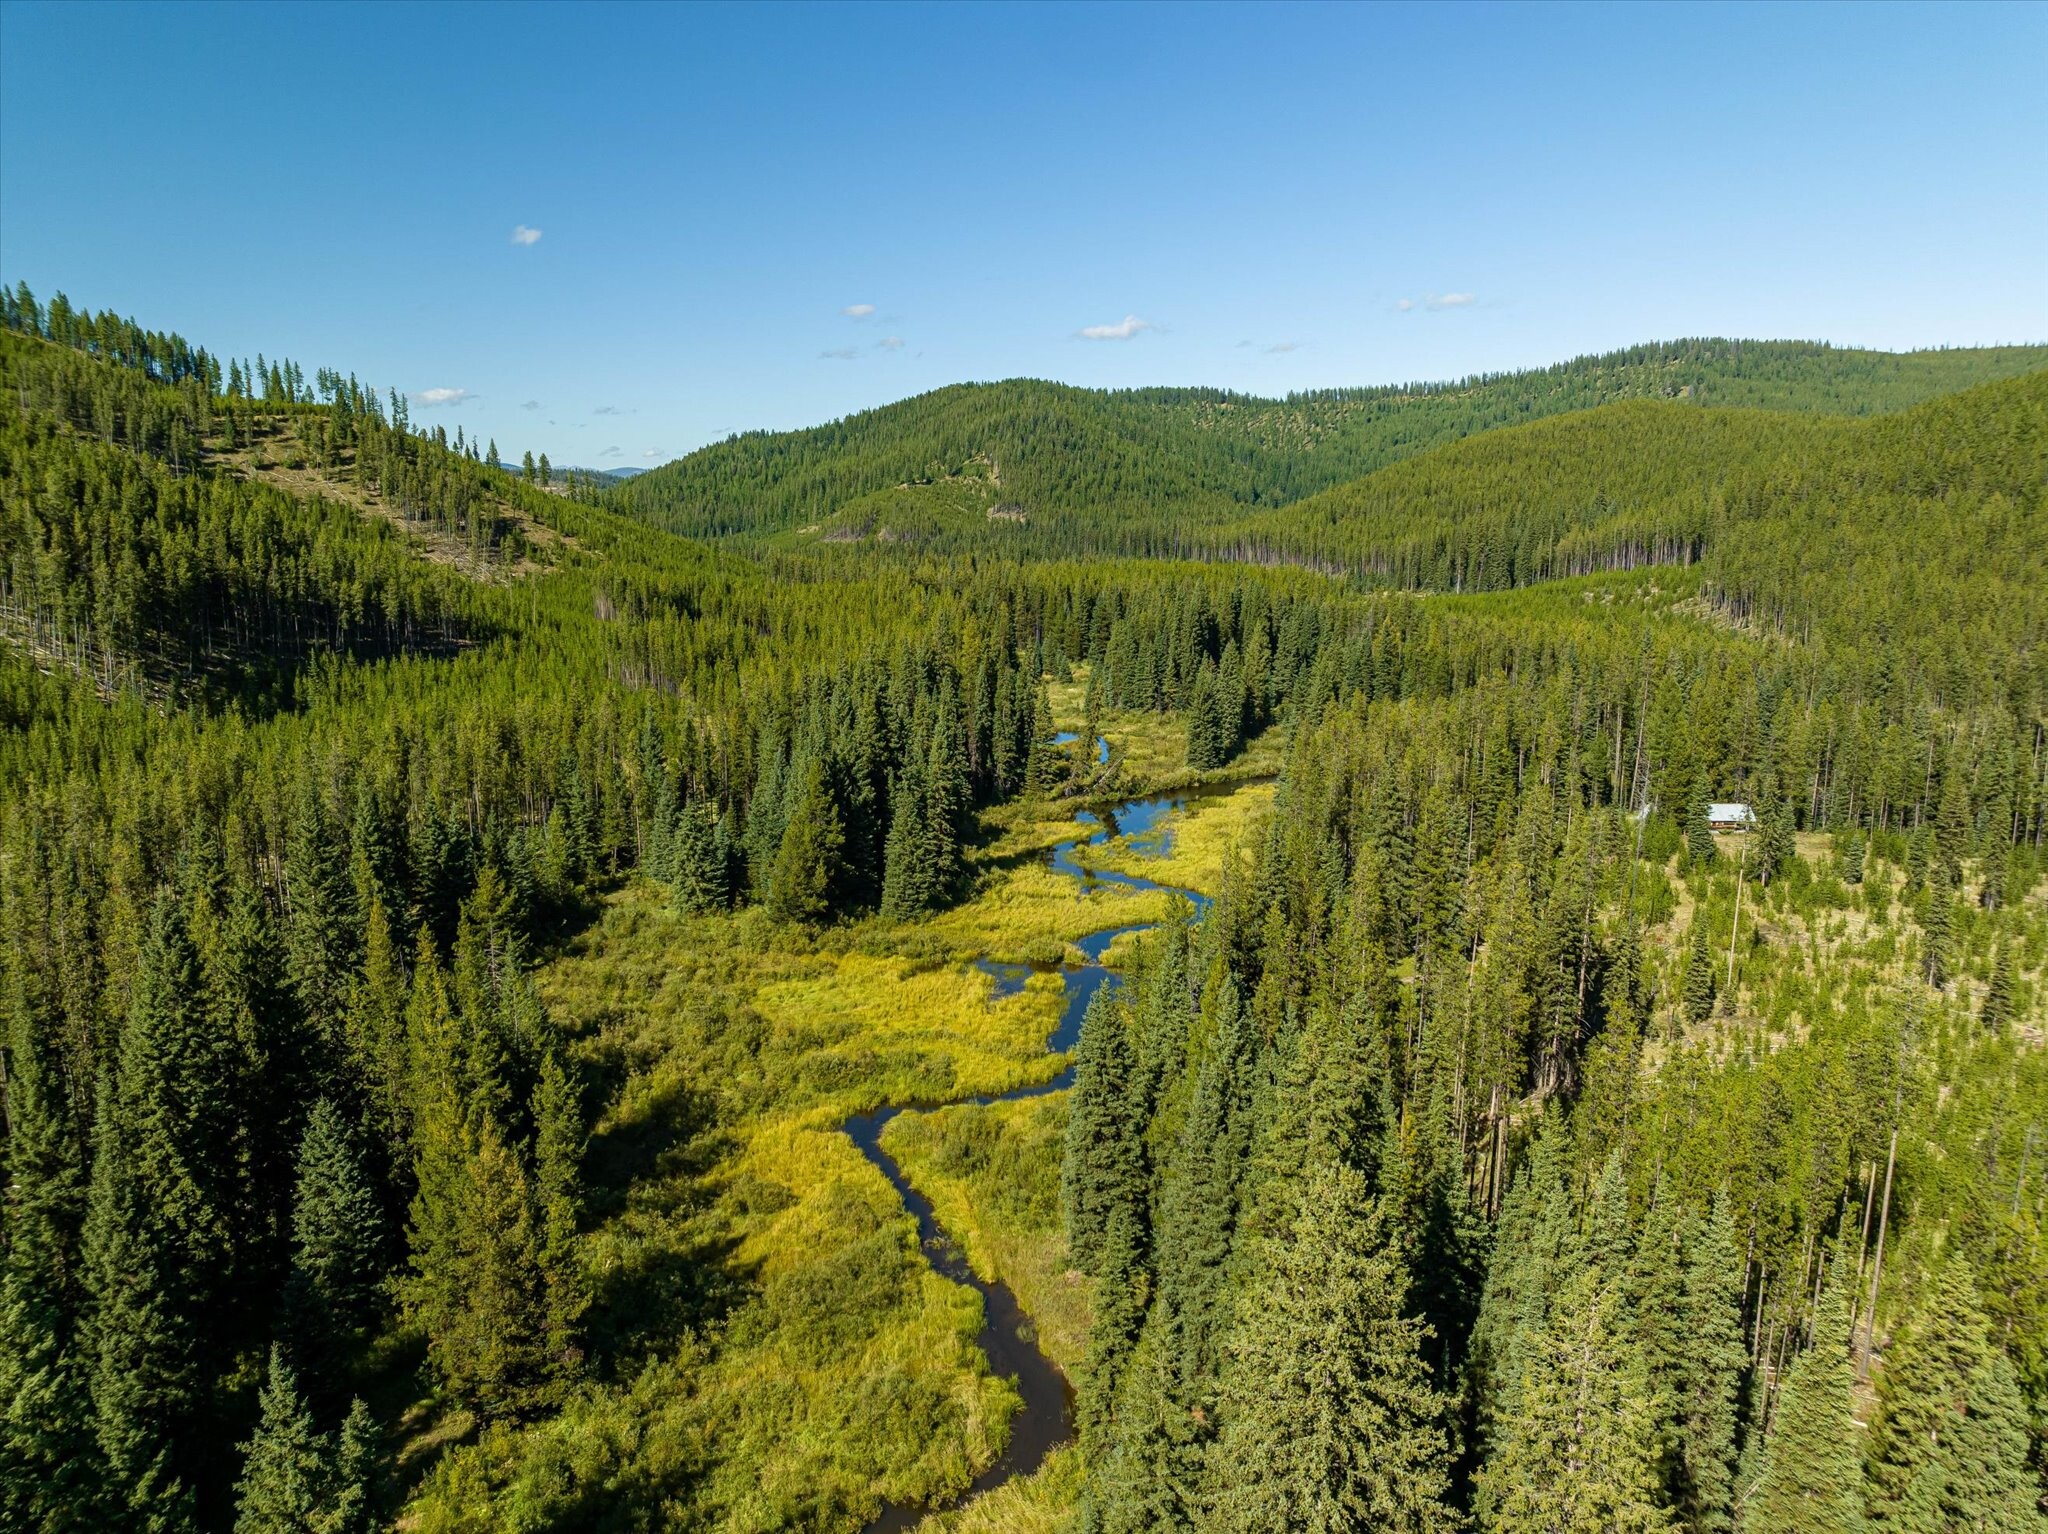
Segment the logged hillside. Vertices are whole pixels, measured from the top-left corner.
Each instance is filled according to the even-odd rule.
[[[2039,698],[2048,621],[2048,373],[2033,373],[1864,421],[1760,411],[1693,410],[1668,404],[1628,403],[1480,436],[1429,453],[1296,504],[1189,537],[1189,553],[1258,563],[1300,564],[1389,586],[1443,592],[1498,590],[1595,571],[1659,565],[1701,565],[1707,597],[1733,619],[1861,650],[1873,662],[1911,671],[1931,666],[1973,672],[1987,697],[2013,687]]]
[[[1805,344],[1702,340],[1631,349],[1536,370],[1439,384],[1318,392],[1274,400],[1195,388],[1100,392],[1033,380],[958,385],[805,431],[746,433],[639,476],[613,494],[616,505],[647,522],[698,537],[755,537],[784,533],[1051,553],[1174,554],[1188,532],[1245,508],[1287,504],[1445,443],[1503,426],[1627,400],[1682,400],[1692,405],[1858,415],[1899,409],[1973,385],[2048,366],[2048,347],[2025,347],[1888,354]]]

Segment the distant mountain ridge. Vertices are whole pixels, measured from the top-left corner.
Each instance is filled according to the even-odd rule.
[[[2048,368],[2048,345],[1885,353],[1809,343],[1695,339],[1641,346],[1530,370],[1441,383],[1320,391],[1270,399],[1202,387],[1094,390],[1029,379],[955,385],[805,430],[744,433],[647,472],[611,494],[616,506],[650,523],[694,536],[973,541],[992,527],[1041,553],[1052,543],[1078,553],[1169,553],[1179,532],[1300,500],[1438,446],[1496,428],[1631,399],[1852,416],[1894,411],[1979,384]]]

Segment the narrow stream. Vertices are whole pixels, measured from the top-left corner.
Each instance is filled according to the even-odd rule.
[[[893,1158],[879,1144],[884,1126],[900,1112],[950,1106],[949,1102],[891,1105],[845,1121],[848,1136],[891,1183],[916,1221],[922,1248],[938,1273],[976,1290],[984,1301],[984,1322],[977,1340],[995,1373],[1014,1378],[1024,1403],[1012,1421],[1006,1451],[969,1485],[967,1499],[1036,1469],[1051,1450],[1072,1436],[1072,1385],[1037,1345],[1035,1331],[1007,1285],[978,1278],[939,1222],[929,1201],[912,1187]],[[1210,905],[1209,897],[1135,876],[1086,866],[1085,849],[1125,835],[1142,855],[1163,856],[1170,850],[1171,831],[1158,825],[1166,814],[1185,805],[1182,797],[1130,801],[1103,819],[1082,811],[1075,818],[1099,827],[1083,841],[1067,841],[1051,850],[1051,867],[1079,881],[1084,894],[1109,884],[1182,895],[1201,913]],[[1102,929],[1076,942],[1088,963],[1060,968],[1065,991],[1062,1014],[1047,1044],[1049,1053],[1064,1054],[1076,1047],[1088,1005],[1101,987],[1120,985],[1120,978],[1100,962],[1108,946],[1125,933],[1147,930],[1151,923]],[[1071,1064],[1051,1081],[1000,1094],[951,1100],[981,1104],[1030,1098],[1065,1089],[1074,1079]],[[995,978],[995,999],[1019,992],[1033,967],[980,960],[976,966]],[[867,1527],[867,1534],[910,1529],[932,1509],[922,1507],[888,1506]]]

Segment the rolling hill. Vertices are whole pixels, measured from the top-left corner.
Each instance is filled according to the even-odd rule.
[[[1699,407],[1859,416],[1898,410],[1963,388],[2048,367],[2048,347],[1961,349],[1892,354],[1801,343],[1688,340],[1575,359],[1545,369],[1432,384],[1317,392],[1273,400],[1206,389],[1089,390],[1035,380],[956,385],[803,431],[745,433],[643,474],[611,494],[619,509],[668,530],[712,538],[903,542],[952,548],[1157,555],[1184,552],[1190,530],[1232,521],[1246,510],[1286,505],[1453,441],[1490,430],[1618,402],[1669,401]]]

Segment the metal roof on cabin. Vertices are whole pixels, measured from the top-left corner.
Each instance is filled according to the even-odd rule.
[[[1710,822],[1747,822],[1755,820],[1750,804],[1738,802],[1712,802],[1707,806],[1706,817]]]

